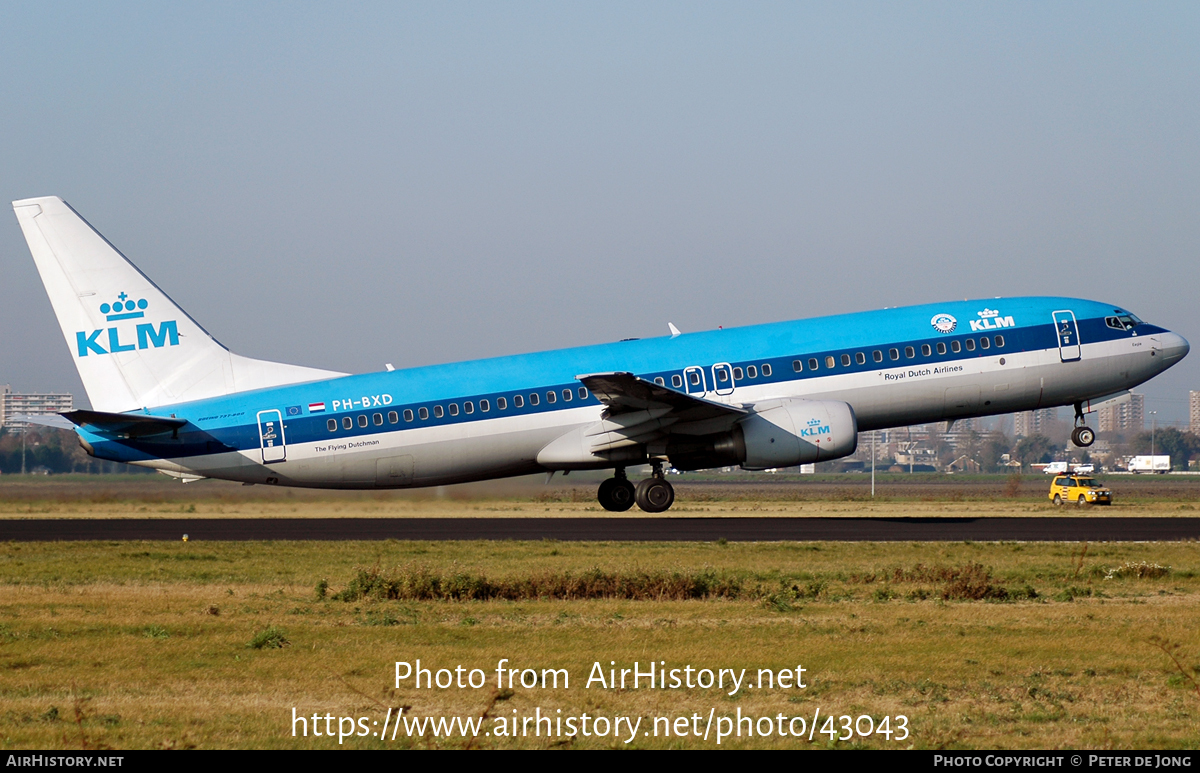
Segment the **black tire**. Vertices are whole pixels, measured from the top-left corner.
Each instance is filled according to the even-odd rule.
[[[611,478],[604,481],[599,487],[597,495],[598,501],[605,510],[612,512],[623,512],[629,510],[635,502],[635,490],[633,484],[626,479]]]
[[[1080,447],[1089,447],[1095,442],[1095,432],[1089,427],[1083,426],[1075,429],[1072,434],[1072,440],[1074,444]]]
[[[1086,506],[1086,499],[1084,494],[1080,494],[1078,498],[1076,503],[1078,508],[1082,508]]]
[[[1053,498],[1053,504],[1056,506],[1061,506],[1063,502],[1060,495],[1055,494]]]
[[[636,502],[642,510],[651,513],[658,513],[663,512],[670,508],[674,500],[674,493],[673,488],[665,479],[653,477],[642,481],[637,485],[635,497]]]

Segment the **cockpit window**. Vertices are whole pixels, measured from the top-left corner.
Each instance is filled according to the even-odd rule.
[[[1105,322],[1108,327],[1119,330],[1131,330],[1143,322],[1133,314],[1117,312],[1115,316],[1106,317]]]

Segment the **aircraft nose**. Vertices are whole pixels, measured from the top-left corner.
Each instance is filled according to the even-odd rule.
[[[1159,336],[1162,347],[1164,363],[1173,364],[1187,355],[1190,350],[1190,346],[1187,340],[1175,333],[1171,332],[1167,332]]]

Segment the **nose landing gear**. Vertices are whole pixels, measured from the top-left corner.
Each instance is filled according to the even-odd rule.
[[[1079,447],[1087,447],[1092,445],[1095,440],[1095,434],[1092,429],[1084,425],[1084,416],[1081,403],[1077,402],[1074,404],[1075,414],[1075,423],[1076,425],[1071,434],[1071,439],[1074,444]]]
[[[598,500],[604,509],[614,512],[623,512],[629,510],[635,502],[644,512],[659,513],[668,510],[674,502],[674,494],[673,487],[663,476],[662,462],[654,461],[652,477],[642,481],[635,487],[626,477],[624,468],[617,468],[615,477],[604,481],[600,486],[598,492]]]

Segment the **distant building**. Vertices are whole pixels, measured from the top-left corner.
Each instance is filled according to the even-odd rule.
[[[1200,433],[1200,391],[1189,391],[1189,425],[1191,433]]]
[[[1117,405],[1103,407],[1097,411],[1098,415],[1097,423],[1099,431],[1123,434],[1138,433],[1144,431],[1144,395],[1136,393],[1131,393],[1130,400]]]
[[[1030,437],[1036,435],[1046,435],[1049,431],[1051,423],[1058,420],[1058,408],[1048,408],[1013,414],[1014,432],[1014,437]]]
[[[0,425],[11,432],[23,432],[31,426],[18,418],[23,415],[41,415],[54,414],[73,410],[73,396],[68,393],[33,394],[13,393],[9,385],[0,385]]]

